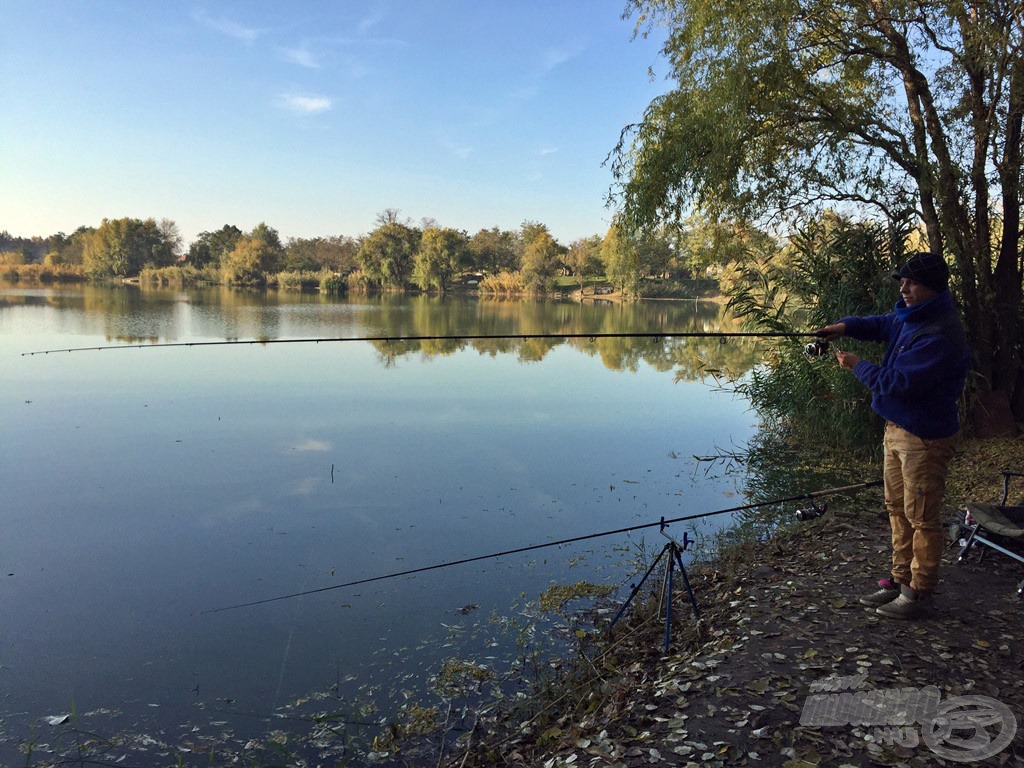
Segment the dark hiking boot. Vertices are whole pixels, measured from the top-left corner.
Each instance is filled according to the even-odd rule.
[[[895,600],[900,594],[900,586],[888,579],[882,579],[878,581],[879,590],[859,598],[859,602],[864,605],[873,608],[877,608]]]
[[[888,618],[905,619],[915,619],[920,618],[927,614],[931,607],[931,593],[921,592],[916,591],[906,586],[901,586],[899,595],[893,600],[882,605],[875,610],[877,614]]]

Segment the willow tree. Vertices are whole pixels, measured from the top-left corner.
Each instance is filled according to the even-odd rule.
[[[467,245],[468,239],[463,232],[450,228],[429,227],[423,232],[419,249],[415,255],[412,276],[413,281],[424,290],[434,288],[443,294],[447,291],[453,278],[459,269],[467,260]]]
[[[979,389],[986,403],[1000,405],[1011,400],[1018,417],[1024,418],[1022,362],[1021,152],[1024,79],[1022,2],[998,0],[629,0],[627,15],[635,16],[639,33],[665,28],[664,50],[675,86],[650,104],[640,123],[626,128],[613,158],[625,223],[638,229],[697,210],[716,216],[758,216],[812,212],[838,205],[856,208],[862,215],[900,221],[911,215],[926,236],[927,248],[950,259],[974,352]]]

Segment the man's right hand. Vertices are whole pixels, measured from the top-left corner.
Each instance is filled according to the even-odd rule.
[[[845,323],[835,323],[821,328],[814,332],[816,336],[821,337],[828,341],[832,341],[845,335]]]

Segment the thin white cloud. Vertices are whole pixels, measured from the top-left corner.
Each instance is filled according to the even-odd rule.
[[[578,44],[566,45],[568,46],[555,47],[546,49],[542,52],[540,64],[543,72],[547,73],[578,56],[585,50],[585,46]]]
[[[554,154],[558,152],[560,148],[554,147],[545,147],[540,150],[539,153],[542,156]]]
[[[246,26],[225,17],[212,17],[201,9],[194,9],[191,15],[195,21],[209,28],[239,40],[249,43],[253,42],[267,31],[262,29]]]
[[[291,94],[283,94],[280,98],[280,104],[284,108],[297,113],[310,115],[321,113],[333,109],[333,101],[330,97],[315,95]]]
[[[334,37],[326,39],[335,45],[353,47],[361,46],[365,47],[372,46],[404,48],[409,47],[410,43],[406,40],[392,37]]]
[[[462,159],[468,158],[474,151],[472,147],[461,144],[451,140],[446,140],[442,142],[444,147],[457,158]]]
[[[357,25],[357,31],[363,36],[384,19],[384,15],[381,10],[377,10],[361,19]]]
[[[303,45],[297,48],[280,48],[281,54],[286,61],[311,69],[319,69],[321,65],[315,54]]]

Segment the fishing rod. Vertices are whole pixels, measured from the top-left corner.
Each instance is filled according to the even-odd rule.
[[[779,504],[818,498],[829,495],[851,492],[881,485],[883,481],[876,480],[800,494],[787,497],[669,519],[663,517],[657,522],[641,524],[544,543],[532,545],[430,565],[308,590],[238,604],[199,611],[198,615],[212,614],[270,603],[375,582],[511,555],[603,537],[656,527],[663,527],[674,523]]]
[[[816,332],[609,332],[605,333],[549,333],[434,335],[334,337],[318,337],[275,339],[261,339],[122,344],[42,350],[22,353],[22,356],[45,355],[49,354],[120,349],[222,346],[353,342],[376,342],[387,343],[460,340],[586,339],[591,340],[610,338],[656,339],[667,338],[790,338],[818,336]]]

